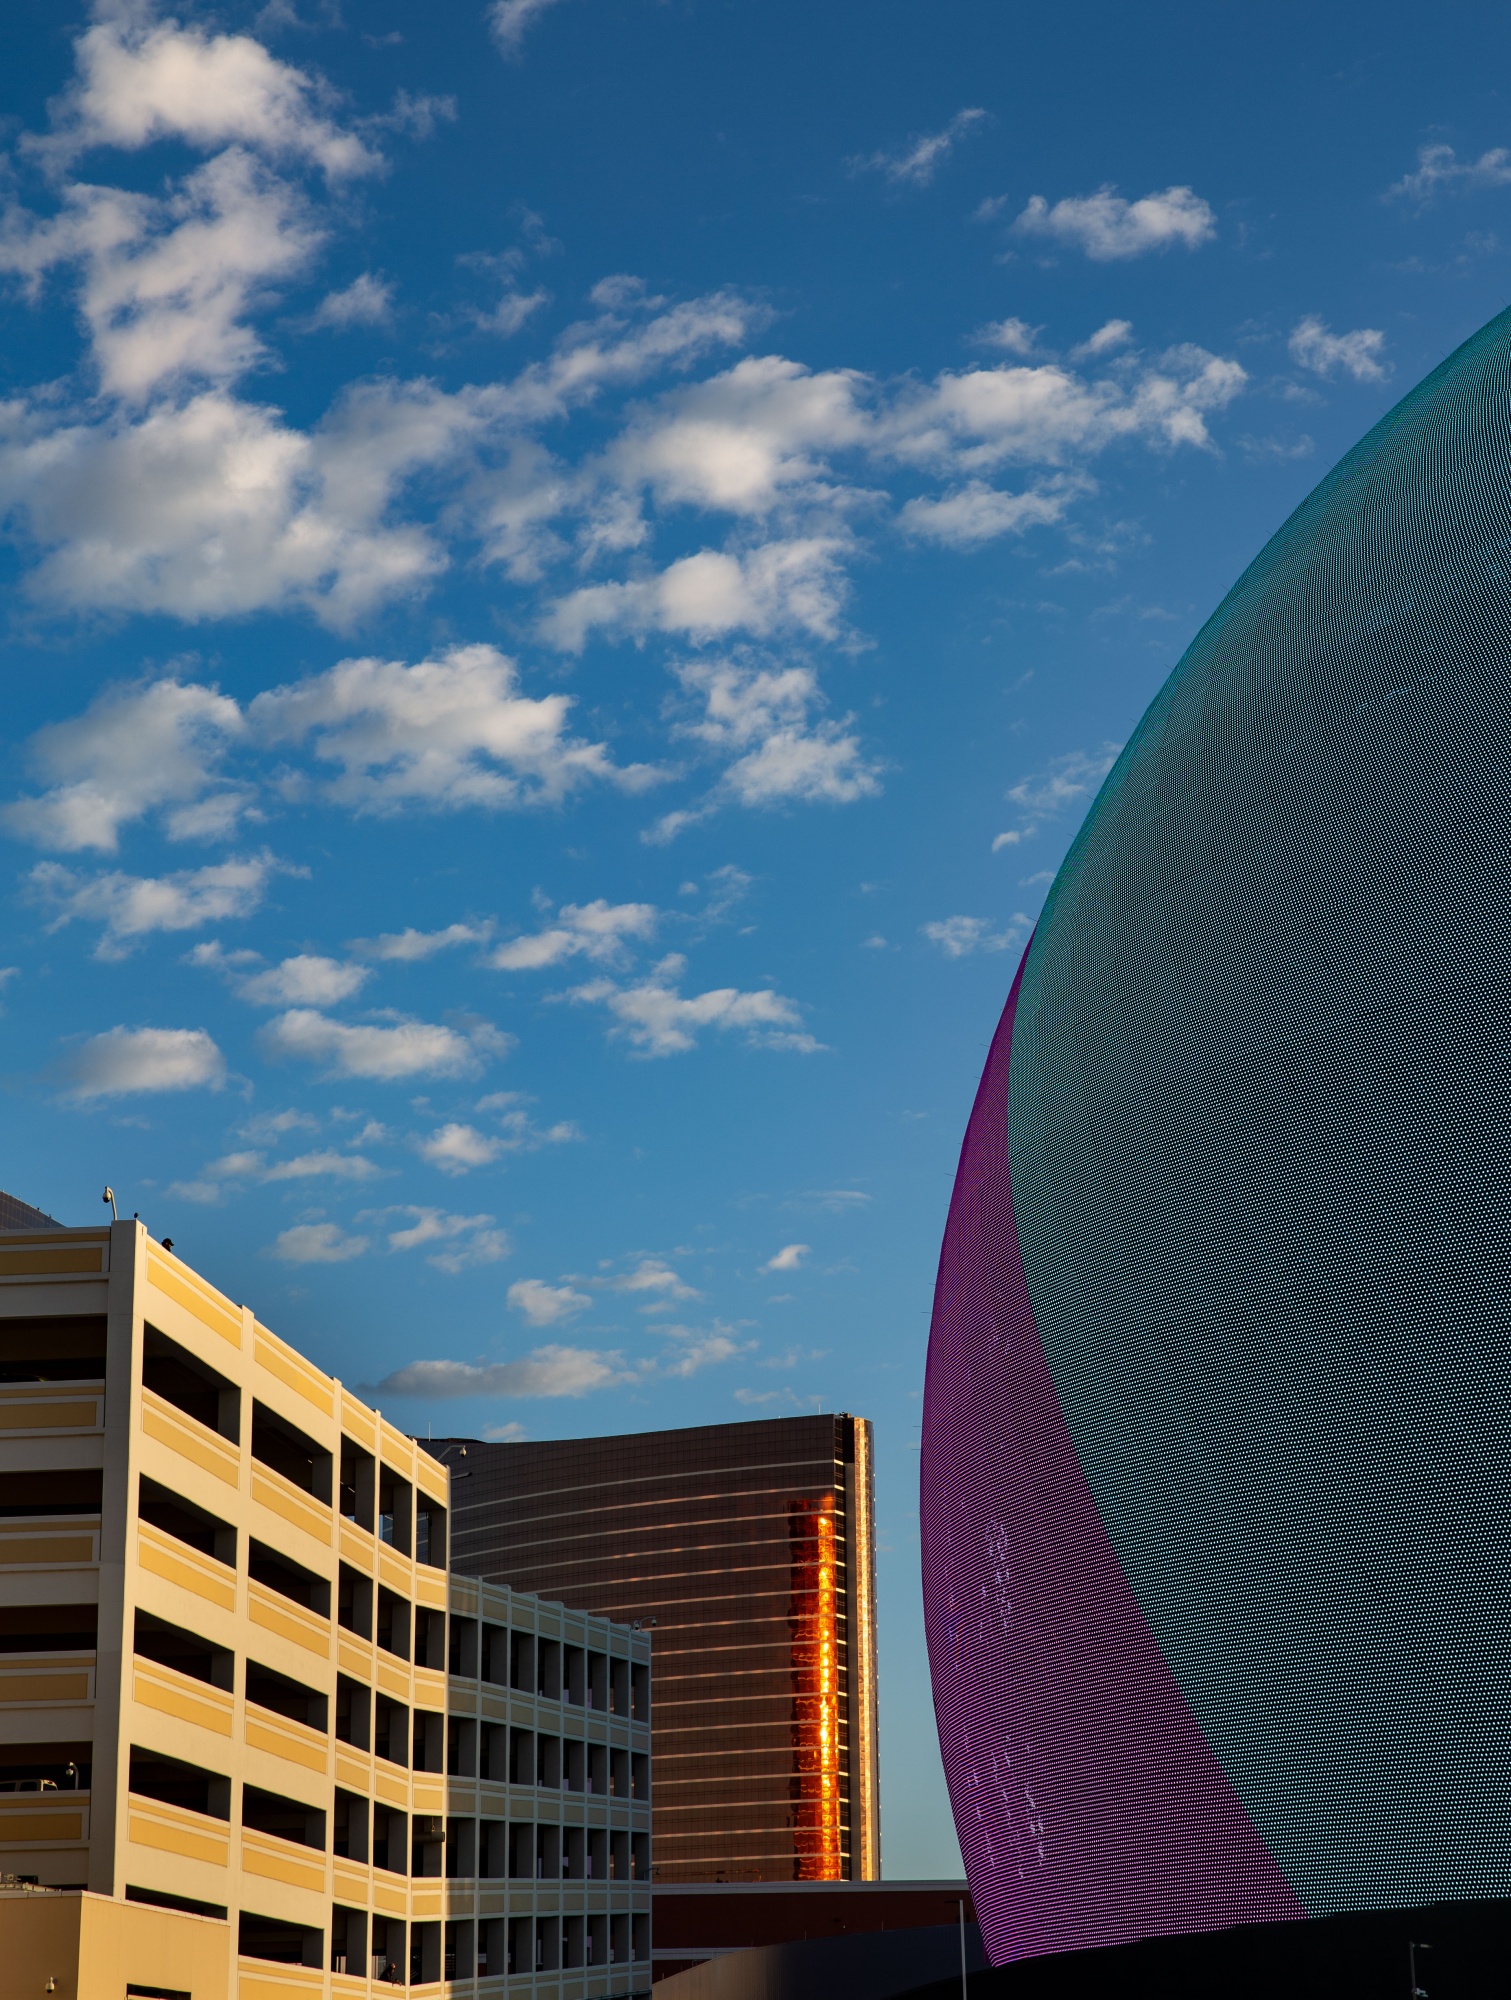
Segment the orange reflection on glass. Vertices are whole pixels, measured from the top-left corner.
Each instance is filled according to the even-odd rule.
[[[815,1502],[790,1502],[794,1703],[793,1724],[797,1840],[796,1875],[799,1880],[839,1880],[843,1875],[835,1495],[832,1491]]]

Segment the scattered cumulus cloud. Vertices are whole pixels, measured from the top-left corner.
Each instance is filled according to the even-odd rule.
[[[53,135],[32,148],[61,164],[98,145],[133,150],[164,140],[179,140],[203,150],[239,143],[272,155],[306,159],[334,178],[371,172],[381,163],[376,154],[325,114],[321,85],[309,74],[274,58],[260,42],[244,34],[215,34],[171,20],[154,22],[146,9],[127,7],[110,12],[75,41],[77,76],[60,105]]]
[[[810,1253],[810,1246],[802,1243],[792,1243],[782,1247],[760,1268],[763,1274],[791,1271],[799,1268]]]
[[[391,1253],[427,1249],[427,1263],[451,1275],[470,1268],[502,1260],[512,1253],[508,1234],[497,1226],[494,1216],[486,1214],[466,1216],[424,1206],[406,1205],[385,1211],[373,1219],[387,1226],[386,1245]]]
[[[1109,742],[1092,751],[1072,750],[1052,760],[1044,770],[1021,778],[1005,795],[1020,811],[1019,825],[996,836],[991,846],[994,853],[1035,835],[1041,821],[1088,802],[1113,766],[1123,746]]]
[[[1419,147],[1417,167],[1389,190],[1391,196],[1404,197],[1424,206],[1439,194],[1500,187],[1511,184],[1511,151],[1503,147],[1488,149],[1474,159],[1460,159],[1455,148],[1448,144],[1438,143]]]
[[[268,1253],[279,1261],[299,1265],[344,1263],[363,1255],[370,1246],[366,1236],[347,1234],[334,1222],[324,1221],[292,1226],[278,1235]]]
[[[415,1361],[389,1375],[374,1386],[376,1392],[428,1400],[443,1400],[475,1396],[502,1397],[578,1397],[601,1388],[621,1385],[634,1379],[618,1353],[551,1345],[535,1348],[528,1356],[513,1361],[466,1363],[443,1359]]]
[[[613,1018],[610,1036],[627,1041],[635,1052],[648,1057],[668,1056],[692,1050],[703,1031],[739,1032],[752,1047],[812,1052],[822,1046],[803,1029],[801,1011],[797,1004],[769,988],[750,992],[725,987],[686,997],[678,986],[686,968],[686,957],[675,953],[663,958],[638,984],[622,985],[603,978],[572,989],[565,997],[576,1003],[604,1006]]]
[[[926,923],[921,928],[922,934],[948,957],[957,959],[980,952],[995,952],[1009,949],[1022,941],[1027,919],[1020,917],[1004,930],[995,930],[992,920],[981,917],[959,915]]]
[[[360,326],[379,326],[387,323],[392,315],[393,286],[369,272],[363,272],[346,287],[327,294],[311,316],[310,325],[315,329],[345,330]]]
[[[77,920],[98,922],[103,928],[94,954],[101,959],[120,959],[149,934],[193,930],[209,923],[249,916],[262,902],[270,878],[280,865],[267,853],[154,878],[135,877],[116,871],[84,877],[56,862],[38,864],[27,877],[27,894],[51,912],[50,931]]]
[[[371,976],[369,967],[312,953],[295,954],[268,968],[250,970],[261,963],[259,954],[245,950],[227,954],[216,940],[196,946],[189,956],[190,964],[226,975],[238,997],[252,1004],[265,1006],[330,1005],[354,996]]]
[[[31,738],[27,757],[48,783],[43,793],[8,804],[3,817],[12,834],[53,851],[116,853],[122,828],[166,808],[168,837],[205,837],[216,830],[231,831],[245,803],[245,793],[223,788],[206,814],[207,794],[214,794],[221,760],[243,726],[238,704],[213,688],[165,678],[156,681],[116,684],[103,690],[80,716],[45,726]]]
[[[541,931],[504,941],[489,954],[486,963],[496,970],[521,971],[544,969],[582,955],[596,962],[616,963],[624,959],[626,939],[645,939],[652,934],[660,914],[653,905],[641,903],[610,904],[601,898],[583,905],[562,905],[554,921]]]
[[[892,152],[882,151],[850,161],[852,172],[877,171],[895,184],[918,186],[927,185],[961,139],[986,120],[987,114],[982,108],[966,108],[957,113],[946,126],[934,133],[915,136],[901,148]]]
[[[322,1065],[325,1074],[392,1082],[418,1076],[453,1076],[474,1074],[484,1062],[506,1052],[508,1039],[484,1023],[465,1030],[403,1017],[379,1022],[354,1024],[334,1020],[313,1008],[292,1008],[261,1029],[257,1039],[268,1059],[305,1061]]]
[[[1178,246],[1193,250],[1212,240],[1217,232],[1216,218],[1210,206],[1187,186],[1177,185],[1130,202],[1124,200],[1109,183],[1090,196],[1064,198],[1052,204],[1035,194],[1011,226],[1017,235],[1050,239],[1078,249],[1097,262],[1124,260]]]
[[[628,776],[614,768],[604,745],[574,740],[566,730],[571,698],[560,694],[533,699],[521,694],[515,664],[491,645],[475,643],[413,666],[370,658],[345,660],[329,672],[255,697],[247,714],[252,727],[269,744],[309,745],[316,762],[337,767],[337,774],[320,788],[327,797],[360,811],[389,813],[410,807],[451,810],[470,805],[494,809],[558,800],[587,782]]]
[[[422,932],[411,927],[399,933],[383,935],[374,940],[356,940],[350,948],[360,955],[378,960],[411,963],[424,961],[440,952],[472,944],[482,945],[492,935],[493,923],[471,924],[457,922],[433,932]]]
[[[556,4],[559,0],[495,0],[488,13],[488,23],[494,38],[500,49],[507,57],[514,58],[520,55],[525,34],[538,18]]]
[[[149,1092],[172,1092],[195,1088],[221,1089],[226,1077],[225,1059],[210,1034],[203,1029],[129,1028],[119,1025],[82,1043],[66,1054],[60,1066],[70,1097],[81,1101]]]
[[[575,1316],[592,1304],[591,1296],[565,1284],[551,1285],[540,1279],[524,1279],[511,1284],[507,1293],[507,1305],[537,1327],[554,1324]]]
[[[1384,359],[1385,337],[1381,330],[1364,328],[1341,334],[1333,334],[1319,317],[1308,315],[1297,324],[1288,341],[1289,354],[1297,364],[1324,378],[1342,371],[1360,382],[1383,382],[1391,371]]]

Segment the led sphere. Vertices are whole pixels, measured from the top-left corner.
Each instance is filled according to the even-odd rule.
[[[1511,1895],[1511,389],[1511,313],[1454,354],[1353,450],[1276,535],[1192,644],[1121,755],[1058,875],[1003,1012],[968,1126],[941,1256],[928,1362],[922,1462],[922,1574],[935,1706],[956,1825],[993,1962],[1152,1935],[1333,1912]]]

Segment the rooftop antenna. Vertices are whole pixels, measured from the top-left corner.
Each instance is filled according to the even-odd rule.
[[[116,1202],[113,1189],[107,1185],[103,1191],[102,1201],[110,1205],[112,1212],[112,1220],[116,1222],[119,1218],[116,1209]]]

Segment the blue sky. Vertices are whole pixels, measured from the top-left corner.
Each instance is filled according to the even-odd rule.
[[[928,1305],[955,1155],[985,1046],[1046,885],[1112,757],[1197,628],[1283,517],[1382,411],[1506,301],[1511,128],[1500,11],[1403,7],[1125,10],[764,0],[515,0],[435,9],[275,4],[258,9],[5,9],[0,504],[4,511],[4,1185],[73,1223],[97,1220],[103,1183],[225,1289],[410,1428],[548,1437],[846,1407],[877,1423],[886,1869],[895,1876],[957,1869],[927,1695],[916,1572],[916,1438]]]

